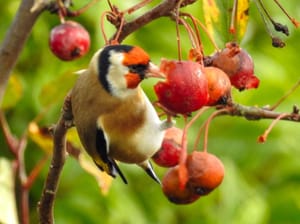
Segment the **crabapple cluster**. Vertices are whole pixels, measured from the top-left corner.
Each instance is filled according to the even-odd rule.
[[[197,62],[189,61],[180,61],[163,59],[160,66],[161,71],[166,74],[166,80],[163,82],[158,82],[154,87],[159,103],[167,110],[175,113],[184,114],[188,114],[197,110],[204,106],[213,106],[219,104],[225,104],[231,100],[231,85],[241,91],[246,89],[257,88],[259,84],[259,80],[254,74],[254,64],[252,59],[248,53],[242,49],[235,42],[226,43],[226,46],[223,50],[219,51],[208,57],[209,61],[205,66]]]
[[[201,197],[208,194],[222,183],[224,175],[224,167],[221,161],[215,156],[209,153],[205,152],[194,151],[187,156],[184,164],[187,170],[187,182],[183,184],[182,183],[179,176],[180,169],[180,157],[184,150],[182,146],[183,131],[175,126],[166,130],[165,136],[161,148],[152,158],[155,163],[160,166],[169,168],[162,180],[162,190],[165,196],[172,202],[178,204],[187,204],[192,203]]]
[[[224,167],[221,161],[215,156],[209,153],[205,152],[194,151],[190,154],[189,154],[186,160],[187,173],[188,174],[187,182],[182,188],[180,184],[179,171],[180,167],[176,166],[172,168],[170,168],[163,178],[162,183],[162,188],[163,192],[168,199],[172,202],[178,204],[188,204],[193,202],[200,198],[200,197],[208,194],[221,184],[224,176]]]
[[[165,196],[172,202],[178,204],[188,204],[194,202],[202,196],[206,195],[220,185],[224,176],[224,167],[221,161],[215,156],[209,153],[205,152],[194,151],[187,156],[184,164],[187,170],[187,183],[182,184],[179,176],[180,168],[179,163],[182,152],[184,150],[181,143],[182,139],[183,131],[175,126],[166,130],[165,136],[161,148],[152,158],[157,165],[164,167],[169,167],[169,169],[163,178],[162,183],[162,190]]]
[[[254,74],[254,67],[252,59],[246,51],[242,49],[235,43],[228,43],[225,48],[206,58],[205,62],[169,60],[163,59],[160,66],[161,72],[165,74],[166,80],[158,82],[153,88],[157,96],[159,105],[169,115],[179,114],[188,115],[197,110],[205,106],[228,105],[232,103],[231,94],[231,88],[232,86],[241,91],[246,89],[257,88],[259,84],[259,80]],[[170,167],[162,181],[162,190],[166,197],[172,202],[178,204],[186,204],[194,202],[200,197],[208,194],[221,184],[224,176],[224,167],[221,161],[215,156],[207,152],[205,148],[204,152],[195,151],[188,153],[183,141],[183,132],[176,127],[171,130],[167,130],[161,148],[153,157],[154,162],[163,167]],[[184,174],[184,178],[180,177]]]

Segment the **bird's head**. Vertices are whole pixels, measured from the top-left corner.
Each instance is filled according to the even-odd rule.
[[[150,58],[148,54],[141,48],[136,46],[124,45],[111,45],[105,47],[96,53],[96,57],[94,57],[95,64],[97,65],[96,71],[100,82],[105,90],[109,93],[114,96],[123,98],[135,91],[135,90],[143,79],[149,77],[160,77],[161,73],[159,72],[159,68],[150,62]]]

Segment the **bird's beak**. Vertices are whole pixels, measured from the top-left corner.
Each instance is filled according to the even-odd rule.
[[[154,64],[150,62],[149,65],[149,67],[145,76],[147,78],[153,77],[156,78],[166,78],[165,74],[160,71],[159,67]]]

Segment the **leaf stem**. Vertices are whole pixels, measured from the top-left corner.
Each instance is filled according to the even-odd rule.
[[[272,106],[268,109],[273,111],[274,110],[286,99],[300,86],[300,80],[298,80],[296,84],[283,96]]]

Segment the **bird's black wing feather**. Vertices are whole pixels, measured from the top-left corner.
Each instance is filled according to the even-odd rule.
[[[127,181],[125,177],[121,171],[115,160],[109,157],[107,153],[107,143],[102,129],[98,128],[96,134],[96,147],[97,151],[101,158],[104,163],[106,163],[109,169],[109,170],[108,174],[115,178],[116,174],[119,174],[124,183],[127,184]],[[103,167],[95,162],[98,167],[102,170],[104,170]]]

